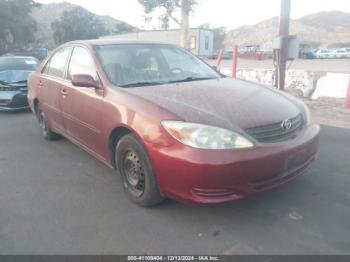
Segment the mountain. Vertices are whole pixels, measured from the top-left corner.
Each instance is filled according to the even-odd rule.
[[[36,37],[38,46],[43,47],[47,47],[51,49],[55,47],[53,39],[53,33],[51,29],[51,23],[62,15],[63,12],[72,10],[74,8],[78,7],[82,9],[87,12],[90,12],[84,8],[77,5],[72,4],[65,2],[61,2],[59,3],[43,4],[39,7],[35,8],[32,12],[32,17],[36,20],[37,24],[37,28]],[[111,33],[115,30],[116,26],[121,25],[125,28],[129,28],[131,30],[136,29],[128,23],[116,19],[109,16],[105,16],[95,15],[105,26],[110,33]]]
[[[290,35],[296,35],[300,43],[306,43],[316,48],[319,47],[333,47],[350,45],[350,13],[338,11],[331,11],[327,12],[321,12],[308,15],[295,20],[291,20],[290,27]],[[240,45],[248,45],[246,44],[260,45],[262,49],[271,50],[272,48],[273,39],[277,36],[279,25],[279,17],[274,17],[251,26],[246,25],[229,31],[226,36],[225,43],[226,47],[231,47],[235,44]]]

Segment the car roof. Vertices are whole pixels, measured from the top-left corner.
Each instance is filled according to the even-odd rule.
[[[150,41],[134,39],[115,39],[109,38],[111,39],[98,39],[86,40],[82,40],[74,41],[66,43],[66,45],[77,44],[92,46],[110,45],[125,44],[140,44],[159,45],[165,45],[174,46],[174,44],[163,42]]]

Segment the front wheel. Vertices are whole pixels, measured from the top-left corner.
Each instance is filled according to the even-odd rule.
[[[135,203],[141,206],[148,207],[156,205],[164,200],[159,191],[156,176],[147,153],[140,141],[132,134],[128,134],[121,138],[116,147],[115,162],[116,160],[117,167],[122,177],[124,190],[129,198]]]

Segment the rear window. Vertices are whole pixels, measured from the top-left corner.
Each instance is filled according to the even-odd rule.
[[[0,71],[15,70],[34,71],[37,67],[39,62],[35,58],[31,58],[7,57],[0,57]]]

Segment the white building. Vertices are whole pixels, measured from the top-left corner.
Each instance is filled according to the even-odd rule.
[[[143,31],[123,34],[106,36],[100,37],[106,39],[135,39],[155,41],[164,42],[173,44],[178,45],[180,44],[180,29],[170,29],[168,30],[159,30]],[[191,28],[189,34],[190,51],[198,56],[209,57],[213,56],[213,49],[214,35],[212,31],[207,29],[195,28]]]

